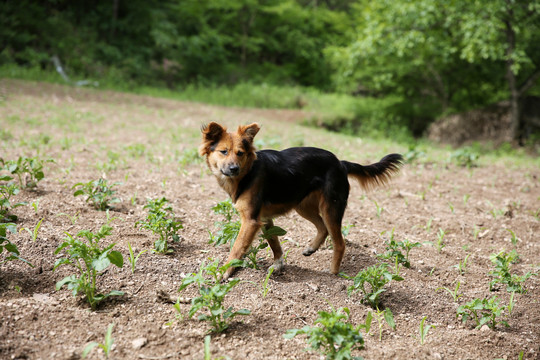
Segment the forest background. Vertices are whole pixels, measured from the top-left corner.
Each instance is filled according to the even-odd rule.
[[[406,141],[422,136],[433,121],[445,115],[483,107],[508,100],[514,144],[526,144],[540,140],[538,132],[528,132],[522,118],[525,100],[540,94],[540,0],[378,0],[95,0],[49,0],[45,1],[9,0],[0,4],[0,76],[74,83],[80,86],[93,86],[231,106],[270,108],[302,108],[314,116],[306,120],[334,130],[371,136],[387,136]]]

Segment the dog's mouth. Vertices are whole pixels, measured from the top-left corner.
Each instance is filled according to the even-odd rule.
[[[232,178],[238,176],[239,172],[239,168],[237,169],[231,169],[228,168],[224,169],[220,169],[221,172],[224,176]]]

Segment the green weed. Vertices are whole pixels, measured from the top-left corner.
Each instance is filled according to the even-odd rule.
[[[479,155],[471,149],[465,147],[457,150],[452,153],[449,159],[458,165],[458,166],[465,167],[469,168],[476,167],[479,157]]]
[[[504,312],[508,310],[508,307],[500,305],[500,300],[496,297],[491,298],[475,299],[467,303],[458,307],[457,312],[457,317],[461,316],[462,323],[466,323],[468,319],[473,320],[477,328],[481,327],[485,324],[493,330],[500,323],[507,327],[509,326],[506,320],[497,319],[503,316]]]
[[[469,259],[470,255],[469,253],[464,259],[465,260],[461,261],[456,265],[453,266],[458,270],[458,271],[460,275],[464,275],[466,271],[467,267],[468,257]]]
[[[360,359],[351,355],[351,351],[363,348],[364,340],[360,332],[358,326],[356,329],[351,323],[345,322],[349,319],[350,311],[347,307],[336,310],[332,308],[332,312],[318,311],[318,318],[314,321],[314,326],[306,326],[301,329],[290,329],[282,336],[286,339],[290,339],[298,335],[304,334],[308,336],[307,341],[310,346],[309,349],[324,354],[327,360],[342,359]]]
[[[39,220],[39,221],[36,225],[33,230],[31,230],[27,228],[22,228],[21,231],[23,231],[23,230],[28,232],[32,238],[32,241],[36,241],[38,234],[40,228],[43,220],[45,219],[43,218]]]
[[[222,332],[227,329],[231,321],[238,315],[248,315],[252,312],[246,309],[242,309],[234,312],[231,306],[226,310],[223,305],[225,297],[240,281],[240,279],[230,279],[222,284],[221,280],[226,270],[232,266],[239,266],[242,262],[239,260],[233,261],[220,267],[218,260],[209,259],[210,261],[207,265],[205,261],[200,264],[199,272],[190,274],[184,278],[178,291],[182,291],[192,284],[198,286],[199,296],[192,298],[191,307],[187,315],[190,319],[198,312],[202,310],[206,310],[206,312],[198,316],[198,320],[203,321],[208,321],[211,325],[211,332]],[[175,309],[179,310],[178,305]]]
[[[226,221],[217,221],[214,226],[219,229],[215,235],[209,231],[210,238],[209,243],[217,246],[228,243],[232,247],[236,238],[237,238],[241,224],[239,220],[231,220],[238,217],[238,213],[234,207],[230,199],[228,199],[218,203],[212,208],[213,212],[224,217]]]
[[[107,294],[97,293],[97,276],[105,273],[106,269],[112,264],[121,268],[123,265],[123,257],[121,253],[111,249],[116,245],[113,243],[101,249],[100,241],[112,233],[112,227],[107,224],[101,226],[98,232],[94,233],[88,230],[80,231],[75,237],[66,232],[67,236],[62,244],[55,250],[55,254],[59,254],[63,249],[68,256],[60,258],[56,261],[53,270],[56,270],[59,266],[69,265],[73,267],[77,270],[78,274],[73,274],[56,283],[56,290],[60,290],[64,285],[76,295],[82,293],[93,310],[95,309],[100,302],[110,296],[120,296],[124,294],[123,292],[114,290]]]
[[[0,183],[0,223],[5,222],[16,222],[18,219],[17,215],[11,214],[11,210],[18,207],[23,206],[28,204],[25,202],[21,202],[13,203],[12,198],[20,192],[19,187],[14,183],[10,181],[14,179],[10,176],[5,175],[0,177],[0,181],[8,181],[8,183]]]
[[[458,280],[454,289],[454,290],[444,287],[440,287],[436,289],[436,293],[437,292],[440,290],[444,290],[448,292],[452,297],[454,302],[458,302],[456,301],[464,294],[460,294],[459,291],[459,289],[461,284]]]
[[[425,339],[431,327],[435,327],[435,326],[430,324],[428,325],[425,324],[425,319],[426,321],[427,317],[426,315],[421,321],[419,327],[420,342],[422,346],[425,343]]]
[[[257,258],[259,251],[269,246],[268,239],[270,239],[274,236],[281,236],[286,235],[287,231],[277,226],[273,226],[269,228],[262,227],[259,237],[259,243],[255,246],[251,246],[245,257],[244,266],[255,269],[259,269],[258,264],[258,258]]]
[[[495,266],[495,270],[491,271],[489,275],[495,278],[488,284],[491,292],[497,284],[506,284],[507,286],[506,290],[509,292],[525,293],[527,291],[523,287],[523,283],[529,278],[538,274],[529,272],[521,276],[511,273],[510,268],[512,263],[516,262],[519,256],[515,250],[513,250],[509,253],[502,251],[497,254],[491,254],[490,259]]]
[[[401,281],[404,279],[397,274],[393,274],[388,271],[388,265],[382,262],[381,264],[370,266],[359,272],[353,279],[354,283],[348,287],[348,295],[350,296],[355,293],[360,292],[362,293],[362,303],[368,303],[372,308],[377,308],[380,301],[379,296],[385,291],[384,286],[393,280],[396,281]],[[346,279],[351,279],[349,276],[343,275]]]
[[[120,183],[116,182],[109,185],[106,179],[101,178],[99,179],[90,181],[86,183],[79,182],[72,187],[72,189],[79,188],[74,192],[74,196],[78,196],[82,195],[86,196],[85,202],[92,204],[95,209],[103,211],[111,208],[111,204],[120,202],[121,200],[115,197],[116,191],[112,188]]]
[[[175,219],[175,215],[171,206],[167,205],[168,200],[164,198],[152,200],[150,198],[144,208],[149,210],[146,221],[140,221],[136,222],[136,226],[150,230],[160,237],[154,243],[154,247],[153,252],[164,254],[172,253],[172,249],[169,249],[168,244],[169,238],[175,242],[181,241],[177,231],[184,228],[183,227],[180,220]]]
[[[135,255],[131,245],[128,241],[129,260],[131,267],[131,272],[134,273],[136,266],[136,264],[138,260],[141,255],[148,251],[148,249],[143,250],[141,251],[136,255]]]
[[[13,175],[17,175],[18,182],[21,189],[37,187],[38,182],[44,178],[44,171],[43,173],[44,164],[48,162],[55,162],[52,159],[42,160],[36,157],[31,158],[25,157],[20,157],[16,160],[7,161],[1,158],[0,159],[0,163],[3,167],[6,170]]]
[[[29,265],[33,267],[31,263],[24,259],[20,257],[20,253],[16,245],[9,240],[8,237],[9,232],[13,233],[17,233],[16,224],[12,223],[4,223],[0,222],[0,254],[4,253],[4,249],[7,253],[7,256],[2,260],[0,262],[2,264],[8,261],[18,260],[24,262]]]
[[[395,262],[401,264],[407,268],[410,268],[409,254],[413,247],[417,247],[422,245],[419,242],[413,243],[406,239],[402,241],[396,241],[394,238],[394,228],[391,232],[390,239],[386,243],[386,248],[387,252],[377,256],[383,259],[394,259]],[[405,250],[405,255],[400,251]]]
[[[105,333],[104,343],[102,344],[96,342],[92,342],[87,345],[84,349],[82,353],[82,358],[86,358],[86,357],[95,347],[99,347],[103,349],[106,359],[108,359],[110,355],[114,341],[113,336],[112,338],[112,333],[114,325],[112,322],[108,327],[106,334]]]
[[[381,310],[377,308],[375,311],[375,315],[374,316],[377,322],[379,331],[379,341],[382,341],[382,334],[383,328],[385,323],[389,326],[394,330],[395,330],[396,326],[393,315],[390,309],[386,308],[385,310]]]

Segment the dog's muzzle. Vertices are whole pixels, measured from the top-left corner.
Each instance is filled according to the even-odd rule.
[[[223,169],[221,169],[222,174],[229,177],[233,177],[238,175],[239,173],[240,168],[239,165],[235,164],[230,164],[232,165],[229,165]]]

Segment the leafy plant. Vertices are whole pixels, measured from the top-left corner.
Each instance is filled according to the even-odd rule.
[[[0,222],[14,222],[18,220],[18,217],[15,215],[10,213],[11,210],[17,207],[27,205],[27,203],[25,202],[12,203],[12,197],[18,194],[20,190],[18,186],[10,181],[14,178],[10,176],[5,175],[0,177],[0,181],[8,181],[8,183],[0,183]]]
[[[440,290],[446,290],[452,297],[455,303],[463,294],[460,294],[459,291],[460,286],[460,282],[458,281],[455,286],[454,290],[444,287],[440,287],[436,289],[436,292]]]
[[[79,182],[72,187],[72,189],[79,188],[74,192],[74,196],[78,196],[82,195],[86,196],[86,202],[91,204],[98,210],[106,210],[110,208],[111,204],[120,202],[120,198],[114,197],[117,191],[112,188],[120,183],[116,182],[109,185],[107,180],[103,178],[99,178],[98,180],[93,180],[86,183]]]
[[[37,187],[37,183],[44,178],[44,174],[43,170],[45,162],[55,162],[52,159],[42,160],[36,157],[31,158],[25,157],[20,157],[16,160],[12,160],[6,161],[0,157],[0,162],[5,170],[9,171],[12,175],[16,175],[18,180],[19,186],[21,189]]]
[[[36,225],[33,230],[31,230],[27,228],[22,228],[21,231],[25,230],[26,231],[29,233],[32,238],[33,241],[35,242],[37,238],[39,230],[44,219],[45,218],[43,218],[39,220],[39,221]]]
[[[221,215],[225,218],[225,221],[219,221],[215,223],[216,228],[218,228],[218,232],[215,235],[210,232],[210,239],[209,243],[213,244],[215,247],[223,244],[229,243],[231,248],[233,246],[234,242],[238,235],[241,224],[239,220],[231,220],[239,215],[234,207],[230,199],[228,199],[220,202],[215,206],[212,209],[216,214]]]
[[[111,249],[115,246],[115,242],[101,249],[100,241],[112,233],[112,227],[107,224],[101,226],[98,232],[94,233],[88,230],[80,231],[75,237],[66,232],[67,236],[62,244],[55,250],[55,254],[59,254],[63,249],[68,256],[60,258],[56,261],[53,270],[65,265],[70,265],[76,269],[79,274],[73,274],[56,283],[56,290],[60,290],[64,285],[76,295],[82,293],[92,309],[96,309],[98,303],[110,296],[120,296],[124,294],[123,292],[114,290],[107,294],[97,293],[97,279],[98,275],[104,274],[105,270],[112,264],[118,267],[123,267],[123,257],[121,253]]]
[[[164,198],[152,200],[150,198],[144,208],[149,210],[146,221],[137,221],[136,226],[150,230],[160,237],[154,243],[154,247],[153,252],[164,254],[173,253],[172,249],[169,249],[168,244],[169,239],[170,239],[177,243],[180,239],[178,231],[183,228],[181,221],[176,219],[172,207],[168,205],[168,199]]]
[[[364,344],[364,339],[359,331],[359,327],[355,327],[351,324],[345,321],[349,320],[350,312],[347,307],[336,310],[332,308],[332,312],[318,311],[318,318],[314,321],[314,326],[306,326],[301,329],[291,329],[287,330],[283,337],[289,339],[302,334],[308,335],[307,341],[310,345],[309,349],[325,355],[327,360],[342,359],[360,359],[351,355],[351,351],[358,349],[362,349]]]
[[[491,254],[490,259],[494,264],[496,269],[489,273],[494,279],[489,284],[490,291],[493,291],[496,284],[506,284],[508,293],[509,292],[525,293],[526,291],[523,287],[523,283],[529,278],[538,274],[529,272],[524,275],[520,276],[516,274],[512,274],[510,271],[510,267],[512,263],[516,262],[519,256],[515,250],[513,250],[509,253],[502,251],[497,254]]]
[[[469,253],[464,259],[454,266],[458,271],[460,275],[464,275],[466,271],[467,267],[468,257],[469,259],[470,255]]]
[[[393,314],[389,308],[383,309],[385,310],[380,310],[377,308],[375,312],[375,316],[374,316],[377,322],[379,330],[379,341],[382,341],[382,334],[383,328],[385,323],[389,325],[394,331],[396,326],[394,319]]]
[[[469,148],[464,147],[457,150],[452,153],[450,157],[451,161],[455,162],[458,166],[470,168],[477,166],[477,162],[479,158],[479,155]]]
[[[134,252],[130,243],[128,242],[129,259],[131,267],[131,272],[134,273],[137,261],[141,255],[148,251],[148,249],[143,250],[141,251],[136,255],[134,255]]]
[[[403,241],[396,241],[394,238],[394,228],[392,230],[389,241],[386,241],[386,248],[387,252],[378,256],[384,259],[393,259],[397,262],[408,268],[410,268],[409,254],[413,247],[417,247],[422,245],[418,242],[414,243],[407,239]],[[400,251],[405,250],[405,255]]]
[[[467,303],[458,307],[457,312],[457,317],[461,316],[463,323],[466,323],[468,319],[473,319],[477,329],[485,324],[494,330],[496,326],[499,322],[507,327],[509,327],[507,321],[497,319],[501,317],[508,308],[507,306],[501,306],[498,297],[494,297],[492,298],[474,299]]]
[[[359,272],[353,279],[354,283],[348,287],[348,295],[350,296],[355,293],[360,292],[363,294],[362,303],[367,303],[375,309],[378,305],[380,300],[379,295],[385,291],[384,286],[393,280],[396,281],[401,281],[404,279],[397,274],[393,274],[388,271],[388,265],[382,262],[381,264],[370,266]],[[345,278],[350,279],[350,277],[344,275]]]
[[[31,263],[24,259],[20,257],[19,251],[16,245],[10,241],[7,237],[9,232],[13,233],[17,233],[16,224],[12,223],[0,223],[0,254],[2,254],[5,250],[8,254],[4,260],[0,261],[0,264],[4,263],[8,261],[19,260],[24,262],[33,267]]]
[[[259,269],[258,264],[258,260],[257,256],[260,250],[268,247],[268,243],[267,240],[274,236],[282,236],[286,234],[286,230],[285,230],[277,226],[273,226],[269,228],[262,227],[259,237],[259,242],[257,246],[252,246],[248,252],[245,257],[244,266],[255,269]]]
[[[425,339],[431,327],[435,327],[435,326],[431,324],[427,325],[425,323],[426,318],[427,320],[427,316],[425,316],[421,321],[419,327],[420,342],[422,346],[425,342]]]
[[[108,360],[110,354],[114,340],[112,336],[112,333],[114,325],[112,322],[108,327],[106,334],[105,333],[104,343],[102,344],[96,342],[92,342],[87,345],[84,349],[82,353],[82,358],[86,358],[86,357],[96,346],[102,348],[105,354],[105,356]]]
[[[240,281],[240,279],[230,279],[222,284],[221,280],[225,272],[229,267],[242,265],[242,261],[236,260],[219,267],[219,260],[208,259],[211,261],[207,264],[204,260],[200,265],[199,272],[190,274],[184,278],[178,291],[182,291],[192,284],[198,286],[199,296],[192,298],[191,307],[187,315],[190,319],[198,312],[205,309],[206,311],[198,316],[198,320],[203,321],[208,321],[211,325],[211,332],[222,332],[227,329],[231,321],[238,315],[248,315],[252,312],[246,309],[242,309],[234,312],[231,306],[226,310],[223,305],[225,297]],[[179,312],[179,306],[174,308]]]

